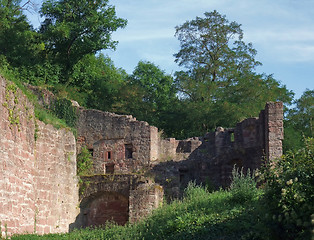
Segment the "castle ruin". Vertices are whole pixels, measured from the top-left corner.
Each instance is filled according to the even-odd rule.
[[[70,130],[55,128],[35,119],[33,106],[19,89],[15,89],[11,83],[0,77],[0,210],[1,232],[16,233],[49,233],[66,232],[74,228],[103,225],[110,220],[122,225],[128,222],[135,222],[146,216],[161,204],[164,199],[179,198],[190,180],[200,184],[209,183],[214,187],[227,187],[230,183],[231,172],[234,165],[248,169],[260,168],[263,160],[269,161],[282,155],[283,125],[283,106],[281,102],[267,103],[257,118],[248,118],[239,123],[233,128],[217,128],[215,132],[207,133],[202,137],[197,137],[185,140],[177,140],[173,138],[163,139],[156,128],[143,121],[138,121],[133,117],[77,107],[78,118],[76,139]],[[79,184],[77,175],[76,156],[84,146],[90,151],[93,161],[94,173],[90,176],[81,177],[84,183],[79,191]]]

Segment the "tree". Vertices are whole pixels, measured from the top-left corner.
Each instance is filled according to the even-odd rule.
[[[204,18],[197,17],[195,20],[185,22],[183,25],[176,27],[176,34],[181,44],[181,50],[175,55],[177,63],[181,66],[185,67],[188,71],[181,71],[177,73],[177,83],[180,90],[190,98],[194,100],[202,98],[205,99],[212,99],[211,90],[214,91],[216,87],[222,87],[227,83],[235,80],[240,73],[245,74],[247,70],[249,72],[256,66],[261,64],[254,59],[256,52],[251,43],[247,45],[242,41],[243,33],[238,23],[234,22],[230,23],[225,17],[215,11],[210,13],[206,12]]]
[[[101,54],[96,57],[93,55],[87,55],[84,59],[74,66],[73,81],[73,86],[78,87],[81,92],[85,93],[86,107],[93,108],[105,111],[113,111],[113,105],[117,103],[120,93],[121,89],[125,84],[125,79],[128,77],[124,70],[115,67],[113,61],[108,57]]]
[[[314,122],[313,118],[314,114],[314,90],[307,89],[302,95],[299,99],[295,100],[295,107],[289,110],[284,123],[285,129],[285,135],[283,145],[285,153],[288,150],[296,150],[301,148],[305,146],[304,139],[308,137],[313,137],[313,126]]]
[[[111,34],[119,28],[126,26],[126,20],[117,17],[114,6],[108,5],[108,0],[89,0],[85,1],[81,0],[48,0],[43,3],[40,13],[45,19],[41,26],[40,30],[45,40],[46,47],[48,54],[52,56],[54,61],[61,63],[64,69],[65,77],[65,82],[69,81],[69,76],[73,70],[73,66],[87,54],[94,54],[98,51],[104,49],[115,49],[117,42],[111,39]]]
[[[0,0],[0,55],[4,55],[12,66],[17,67],[24,65],[29,66],[34,64],[38,62],[38,58],[40,53],[43,48],[39,35],[34,31],[32,27],[27,21],[26,17],[23,13],[23,10],[28,9],[31,4],[31,1],[28,1],[21,6],[21,0]]]
[[[140,120],[148,121],[151,125],[164,129],[168,134],[170,130],[168,127],[168,118],[173,109],[173,106],[177,100],[176,95],[176,90],[173,83],[173,78],[169,75],[168,75],[153,63],[149,62],[140,61],[133,72],[130,76],[122,96],[124,104],[120,105],[120,109],[117,109],[118,112],[132,114]]]
[[[251,116],[256,116],[264,106],[266,101],[274,101],[281,100],[290,104],[292,94],[285,87],[280,85],[271,75],[261,74],[257,74],[254,69],[262,63],[255,60],[256,51],[253,47],[251,43],[247,44],[243,41],[243,32],[240,24],[228,21],[225,16],[221,15],[216,11],[211,12],[206,12],[204,18],[197,17],[195,20],[188,21],[181,25],[176,27],[176,36],[179,40],[182,48],[175,55],[175,60],[184,70],[175,73],[175,82],[181,97],[191,106],[186,108],[194,115],[189,118],[195,120],[193,124],[194,129],[194,133],[202,134],[206,131],[211,130],[217,126],[221,125],[228,127],[245,118]]]

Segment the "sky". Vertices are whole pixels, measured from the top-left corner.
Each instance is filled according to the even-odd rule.
[[[199,17],[203,17],[205,12],[216,10],[230,21],[235,21],[240,24],[244,34],[244,41],[247,43],[251,42],[257,51],[256,59],[263,64],[255,70],[260,73],[273,74],[274,78],[291,90],[295,93],[295,98],[299,98],[306,89],[314,90],[314,0],[109,0],[110,5],[115,5],[117,16],[128,20],[127,26],[123,29],[119,29],[111,35],[113,39],[119,41],[116,51],[108,50],[102,51],[113,60],[116,66],[125,69],[130,75],[140,60],[150,61],[169,74],[172,74],[180,69],[174,61],[173,55],[180,50],[180,42],[175,36],[175,27],[181,25],[186,21]],[[40,23],[39,15],[27,13],[29,18],[35,27]]]

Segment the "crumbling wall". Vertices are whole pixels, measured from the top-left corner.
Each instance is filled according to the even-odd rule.
[[[162,204],[163,198],[163,188],[159,185],[153,182],[150,178],[139,175],[123,174],[115,174],[113,175],[98,175],[81,177],[84,182],[81,188],[82,195],[81,193],[80,213],[76,219],[75,223],[71,224],[71,228],[75,228],[106,225],[108,221],[112,221],[120,225],[123,225],[128,222],[134,223],[147,216],[156,208]]]
[[[153,182],[148,177],[143,179],[137,179],[133,182],[133,186],[130,191],[129,202],[129,221],[132,223],[136,222],[142,219],[152,213],[152,211],[162,205],[163,201],[164,192],[162,186]]]
[[[258,118],[248,118],[239,123],[233,128],[226,128],[218,127],[215,132],[206,133],[204,137],[183,140],[179,141],[173,138],[161,140],[160,145],[160,154],[162,162],[154,165],[153,170],[155,174],[155,180],[163,186],[169,198],[181,196],[183,190],[187,185],[189,181],[195,181],[199,184],[206,184],[214,188],[225,187],[229,186],[231,180],[233,167],[242,168],[246,171],[249,169],[252,171],[260,167],[264,160],[271,160],[280,157],[282,153],[283,127],[283,106],[281,102],[269,102],[260,113]]]
[[[203,137],[197,137],[185,140],[162,139],[156,127],[150,126],[145,122],[137,120],[131,116],[124,116],[96,110],[89,110],[78,107],[77,142],[70,131],[63,129],[58,130],[35,119],[33,106],[14,85],[0,78],[0,209],[1,231],[11,233],[35,232],[40,233],[68,232],[69,228],[100,225],[112,220],[122,225],[128,221],[134,222],[146,216],[162,202],[164,189],[168,199],[179,198],[190,180],[200,184],[206,183],[214,187],[229,186],[233,166],[254,169],[259,167],[264,159],[271,160],[282,155],[283,123],[282,103],[268,103],[258,118],[249,118],[239,123],[233,128],[217,128],[215,132],[208,133]],[[78,193],[78,180],[76,176],[76,156],[84,145],[89,149],[94,163],[95,176],[83,177],[84,183],[81,187],[80,200]],[[47,93],[42,100],[43,104],[49,104],[53,96]],[[155,184],[150,178],[144,177],[145,172],[155,177]],[[80,206],[80,213],[76,206]]]
[[[155,160],[157,153],[157,151],[152,141],[156,142],[158,130],[154,127],[148,125],[148,123],[142,121],[138,121],[131,116],[119,115],[107,112],[103,112],[96,110],[88,110],[80,108],[79,111],[79,118],[77,126],[78,134],[78,151],[83,145],[87,146],[93,154],[93,159],[95,164],[96,174],[102,174],[106,173],[106,166],[110,167],[112,174],[112,167],[114,173],[125,173],[136,172],[150,165],[151,160]],[[154,133],[155,138],[152,137],[152,133]]]
[[[16,233],[31,233],[35,232],[41,234],[45,233],[64,232],[68,232],[69,224],[74,221],[77,214],[78,194],[78,181],[76,177],[76,156],[75,139],[72,133],[67,130],[63,129],[58,130],[35,119],[33,106],[15,85],[0,77],[0,213],[1,229],[2,235]]]
[[[267,159],[268,160],[272,160],[281,156],[282,154],[282,141],[284,137],[283,120],[283,103],[281,102],[272,102],[266,104],[264,115],[265,117],[265,151]]]
[[[197,136],[196,138],[192,138],[184,140],[177,140],[173,138],[160,139],[158,144],[159,146],[159,151],[158,160],[161,161],[165,161],[169,160],[180,161],[187,159],[188,159],[192,152],[194,152],[202,143]]]

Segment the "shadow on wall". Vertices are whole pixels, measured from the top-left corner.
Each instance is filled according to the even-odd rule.
[[[71,231],[75,228],[81,228],[105,225],[107,221],[112,221],[120,225],[124,225],[129,219],[129,209],[130,181],[130,176],[126,175],[94,175],[96,176],[81,177],[82,183],[80,189],[80,212],[74,223],[70,224],[69,229]]]
[[[99,175],[82,177],[83,182],[85,183],[81,188],[82,193],[80,197],[81,201],[80,206],[80,213],[77,217],[74,223],[71,224],[69,228],[70,231],[77,228],[106,225],[109,222],[114,222],[119,225],[124,225],[128,222],[136,222],[149,214],[163,202],[163,190],[161,186],[155,183],[150,179],[141,175],[127,174],[109,174],[105,175]]]
[[[105,225],[107,221],[108,222],[114,222],[119,225],[123,225],[127,223],[129,219],[129,197],[117,192],[99,192],[96,194],[92,195],[84,200],[80,206],[81,213],[77,217],[75,223],[71,224],[69,228],[71,232],[74,228],[83,227],[83,228],[88,227]]]

